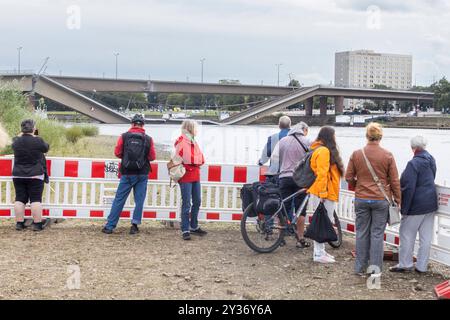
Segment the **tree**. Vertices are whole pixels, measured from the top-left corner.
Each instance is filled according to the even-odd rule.
[[[448,107],[449,109],[450,107],[450,84],[446,77],[444,77],[436,83],[432,84],[430,87],[431,91],[435,94],[434,101],[434,108],[439,111],[443,110],[446,111]]]
[[[299,81],[295,79],[291,79],[288,85],[288,87],[301,87],[301,85]]]

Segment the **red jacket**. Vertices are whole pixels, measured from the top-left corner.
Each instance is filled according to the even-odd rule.
[[[120,136],[117,142],[114,153],[116,157],[121,158],[122,158],[123,154],[123,141],[122,136]],[[154,148],[154,144],[152,138],[150,137],[151,146],[150,147],[148,155],[148,161],[152,161],[156,159],[155,149]],[[135,127],[131,127],[128,131],[128,132],[137,133],[144,133],[145,135],[145,129],[143,128]]]
[[[175,148],[176,152],[183,160],[183,166],[185,167],[186,171],[185,175],[178,181],[182,183],[192,182],[196,182],[200,181],[200,166],[205,163],[204,156],[199,147],[196,141],[192,142],[189,138],[182,134],[175,142]]]

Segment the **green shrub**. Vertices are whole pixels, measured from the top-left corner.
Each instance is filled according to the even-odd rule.
[[[76,143],[78,140],[84,136],[82,128],[79,126],[74,126],[67,129],[66,130],[65,135],[67,140],[72,143]]]
[[[81,128],[84,136],[89,137],[93,137],[99,135],[99,128],[95,126],[82,126]]]

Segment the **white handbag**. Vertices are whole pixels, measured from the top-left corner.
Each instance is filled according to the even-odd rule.
[[[170,187],[172,187],[172,180],[176,183],[185,175],[186,171],[185,167],[183,165],[183,158],[178,155],[174,155],[171,159],[167,164],[168,173],[170,178]]]
[[[400,223],[401,219],[400,208],[396,205],[394,201],[388,197],[383,185],[382,184],[375,172],[363,149],[362,148],[362,152],[368,168],[375,182],[386,199],[389,203],[389,218],[388,223],[392,226]]]

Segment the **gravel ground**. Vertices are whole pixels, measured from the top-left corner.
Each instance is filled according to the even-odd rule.
[[[224,299],[435,299],[433,287],[448,278],[450,269],[433,263],[430,274],[420,275],[414,273],[398,275],[387,272],[383,275],[380,290],[367,290],[366,279],[351,274],[354,260],[350,254],[355,242],[351,237],[346,237],[343,245],[339,250],[328,249],[336,257],[337,263],[333,265],[319,265],[312,262],[312,248],[296,250],[293,237],[288,238],[286,246],[266,255],[256,254],[247,247],[243,241],[237,224],[208,223],[203,227],[210,232],[205,238],[194,237],[190,242],[182,241],[178,230],[165,227],[159,222],[146,222],[142,225],[140,235],[128,235],[128,224],[122,221],[114,235],[107,235],[100,233],[102,221],[66,221],[52,226],[41,233],[33,233],[30,229],[19,233],[13,229],[14,223],[10,220],[0,220],[0,268],[2,272],[0,279],[0,299]],[[72,291],[66,286],[72,266],[79,267],[81,288]],[[385,269],[394,263],[385,262]]]

